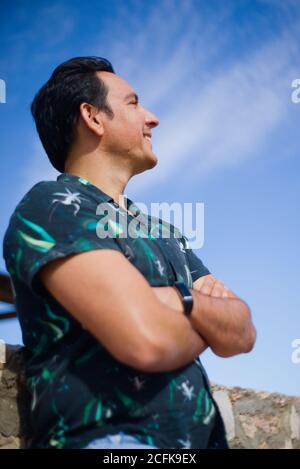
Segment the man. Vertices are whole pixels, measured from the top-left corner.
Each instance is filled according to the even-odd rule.
[[[184,448],[228,448],[224,425],[199,356],[208,346],[219,357],[228,357],[252,351],[256,334],[248,306],[213,276],[189,247],[187,239],[172,224],[146,215],[123,193],[131,177],[155,166],[157,162],[151,143],[151,131],[159,122],[156,116],[142,107],[134,90],[125,80],[115,74],[109,61],[95,57],[82,57],[69,60],[57,67],[48,81],[36,95],[31,107],[38,133],[52,165],[61,173],[55,181],[43,181],[33,186],[20,202],[12,215],[4,240],[4,258],[13,283],[16,305],[26,351],[26,378],[32,395],[31,410],[33,433],[29,448],[44,448],[129,447]],[[143,236],[122,236],[124,230],[137,221]],[[109,215],[100,218],[103,206],[108,209]],[[170,237],[160,236],[161,232],[168,229]]]

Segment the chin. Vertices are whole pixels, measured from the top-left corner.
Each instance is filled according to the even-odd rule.
[[[138,174],[151,169],[155,167],[157,165],[158,161],[158,160],[155,154],[152,153],[150,157],[150,155],[147,155],[147,158],[144,158],[143,161],[141,161],[136,170],[135,174]]]
[[[152,152],[151,158],[147,159],[147,164],[149,161],[149,168],[147,169],[150,169],[156,166],[158,162],[158,160],[155,154],[153,153]]]

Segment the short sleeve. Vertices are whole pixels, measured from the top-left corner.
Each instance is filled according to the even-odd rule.
[[[38,183],[29,191],[17,207],[11,218],[9,226],[5,235],[3,247],[4,257],[8,272],[23,282],[38,295],[43,291],[36,275],[40,268],[49,262],[72,254],[97,249],[111,249],[122,252],[115,238],[107,237],[102,239],[97,236],[96,227],[99,220],[96,214],[96,204],[85,192],[81,193],[76,186],[74,187],[52,181]]]
[[[211,273],[194,252],[189,246],[189,244],[188,240],[186,236],[182,236],[182,241],[184,245],[185,252],[188,262],[189,267],[193,282],[194,282],[199,278],[203,276],[208,275]]]

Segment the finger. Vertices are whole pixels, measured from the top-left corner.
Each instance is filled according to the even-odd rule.
[[[215,279],[209,278],[207,279],[206,279],[200,290],[201,293],[203,294],[210,295],[212,291],[215,281]]]
[[[225,288],[223,284],[221,282],[217,281],[216,281],[211,292],[211,296],[214,297],[223,297],[224,288]]]
[[[239,297],[230,290],[228,290],[228,297],[231,298],[237,298]]]

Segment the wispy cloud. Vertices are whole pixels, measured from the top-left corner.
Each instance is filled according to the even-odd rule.
[[[295,42],[300,26],[296,19],[285,25],[284,20],[278,38],[273,34],[262,43],[253,44],[244,51],[234,54],[232,50],[232,38],[233,30],[230,23],[230,16],[233,8],[231,2],[216,11],[209,11],[203,2],[165,0],[148,7],[142,22],[140,2],[131,2],[129,7],[122,3],[112,19],[108,33],[106,27],[94,43],[109,44],[105,49],[117,72],[129,81],[141,96],[143,104],[158,114],[161,125],[153,131],[153,146],[159,160],[157,167],[130,181],[130,186],[138,193],[156,184],[165,182],[183,166],[193,168],[190,177],[208,177],[211,172],[233,165],[238,165],[248,158],[255,158],[258,148],[266,142],[288,114],[290,102],[290,83],[297,73],[296,66],[298,62],[299,48]],[[45,175],[44,165],[41,172],[34,168],[34,176]],[[98,54],[103,56],[103,47],[98,47]],[[255,32],[255,25],[249,24],[250,31]],[[31,165],[36,165],[35,158]]]
[[[160,112],[160,127],[153,132],[154,148],[159,159],[159,163],[155,169],[132,180],[130,184],[135,191],[140,192],[157,184],[167,181],[183,167],[194,169],[189,172],[189,179],[204,177],[207,178],[212,171],[220,171],[231,165],[238,165],[248,158],[255,158],[260,147],[271,139],[272,135],[287,118],[290,108],[290,82],[297,74],[299,47],[295,41],[300,32],[300,24],[296,19],[292,25],[283,25],[279,37],[272,36],[257,49],[253,48],[231,61],[226,61],[226,44],[228,31],[220,38],[217,27],[228,14],[224,9],[208,26],[200,19],[191,22],[187,31],[174,41],[172,49],[164,49],[164,57],[153,66],[153,61],[147,52],[154,45],[148,46],[149,31],[144,24],[143,72],[139,78],[130,75],[130,80],[138,83],[144,91],[146,106],[156,106]],[[169,17],[166,25],[162,25],[160,19],[154,29],[159,38],[161,27],[164,31],[173,20]],[[218,59],[218,67],[212,71],[211,62]],[[197,34],[201,22],[201,37]],[[147,76],[147,86],[142,84]],[[193,57],[194,48],[197,52]],[[224,60],[219,61],[223,54]]]
[[[210,77],[205,87],[195,85],[177,94],[177,101],[161,118],[162,124],[155,147],[160,158],[160,168],[157,167],[156,179],[164,180],[177,170],[183,164],[193,168],[190,177],[207,176],[211,170],[221,170],[228,165],[239,164],[247,158],[256,156],[258,148],[287,117],[290,107],[290,85],[292,78],[296,75],[297,51],[287,34],[283,34],[279,39],[272,41],[261,50],[248,55],[243,59],[233,64],[226,70]]]

